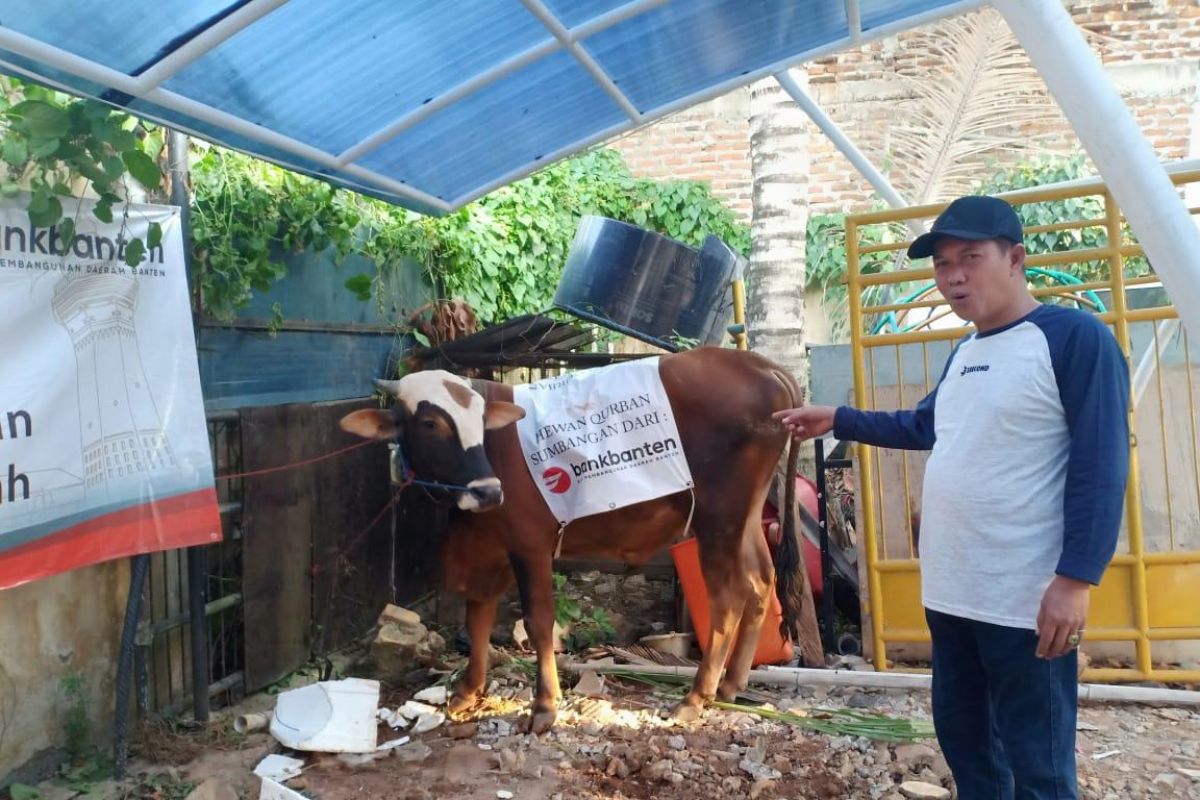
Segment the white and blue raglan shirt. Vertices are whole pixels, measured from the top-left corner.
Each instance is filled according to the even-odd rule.
[[[1021,319],[1002,328],[966,337],[953,350],[937,387],[911,411],[866,412],[842,406],[835,415],[835,437],[888,448],[932,450],[925,472],[919,544],[923,606],[938,612],[1004,626],[1035,629],[1043,592],[1056,574],[1097,584],[1115,550],[1121,522],[1129,456],[1129,366],[1108,328],[1090,313],[1044,304]]]

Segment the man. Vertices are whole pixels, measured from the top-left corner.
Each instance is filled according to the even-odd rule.
[[[837,438],[891,448],[932,449],[925,473],[919,546],[923,603],[933,642],[933,712],[937,736],[963,800],[1076,798],[1075,733],[1077,702],[1077,646],[1086,622],[1090,587],[1098,583],[1116,548],[1128,468],[1128,365],[1108,328],[1088,312],[1040,304],[1028,290],[1021,225],[1010,204],[996,198],[973,196],[956,199],[907,250],[911,259],[932,256],[936,284],[952,310],[978,330],[956,344],[937,387],[913,409],[891,413],[813,406],[777,413],[798,439],[820,436],[832,430]]]

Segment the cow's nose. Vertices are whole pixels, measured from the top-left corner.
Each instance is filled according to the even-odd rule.
[[[477,500],[479,509],[493,508],[501,505],[503,501],[503,493],[500,481],[493,477],[470,482],[467,487],[473,497]]]

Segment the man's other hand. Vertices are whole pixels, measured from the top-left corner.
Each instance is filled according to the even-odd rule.
[[[830,406],[819,406],[813,405],[776,412],[772,415],[774,419],[784,424],[788,429],[792,436],[799,440],[803,440],[822,436],[832,430],[837,408]]]
[[[1079,640],[1071,638],[1073,634],[1082,636],[1088,614],[1090,583],[1059,575],[1054,578],[1044,593],[1037,620],[1037,631],[1039,638],[1036,654],[1040,658],[1054,659],[1064,655],[1079,644]]]

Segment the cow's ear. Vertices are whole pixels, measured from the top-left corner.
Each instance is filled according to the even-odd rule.
[[[492,401],[487,404],[484,417],[486,430],[500,428],[524,418],[525,414],[524,409],[515,404],[502,401]]]
[[[339,424],[342,429],[346,431],[368,439],[389,440],[395,439],[400,433],[400,428],[394,414],[390,410],[372,409],[362,409],[350,413],[341,419]]]

